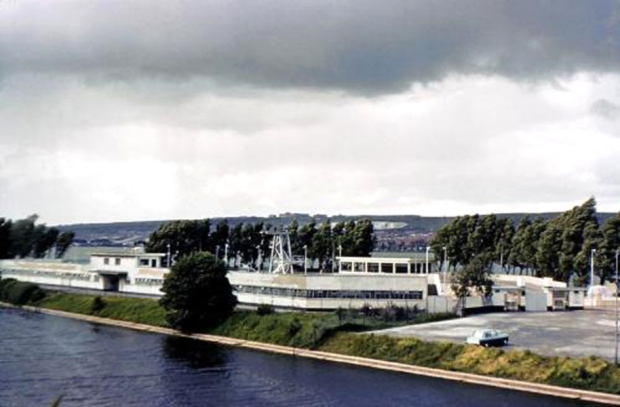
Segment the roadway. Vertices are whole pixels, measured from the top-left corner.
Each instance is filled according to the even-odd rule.
[[[377,331],[374,334],[383,334],[395,337],[416,337],[420,339],[434,341],[446,341],[461,343],[476,329],[483,328],[498,329],[509,333],[510,343],[505,349],[528,349],[539,354],[553,356],[587,357],[593,355],[612,361],[615,357],[615,312],[602,310],[580,310],[563,312],[522,312],[485,314],[425,324],[413,325]]]

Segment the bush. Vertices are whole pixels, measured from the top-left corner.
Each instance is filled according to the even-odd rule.
[[[103,310],[107,304],[106,303],[100,296],[97,296],[93,298],[91,305],[91,313],[93,314],[97,314]]]
[[[260,304],[257,308],[257,314],[261,316],[272,314],[275,312],[274,308],[272,305],[268,304]]]
[[[0,301],[4,301],[16,305],[34,304],[40,301],[45,297],[45,293],[38,285],[31,283],[23,282],[13,279],[2,279],[0,282]]]

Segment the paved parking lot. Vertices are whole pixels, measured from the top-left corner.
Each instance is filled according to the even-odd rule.
[[[415,337],[426,340],[449,341],[462,343],[473,330],[480,328],[490,328],[502,330],[509,334],[510,342],[507,348],[529,349],[536,353],[553,356],[557,355],[579,357],[594,355],[613,361],[615,356],[615,312],[596,310],[581,310],[583,311],[499,313],[479,315],[439,322],[394,328],[375,332],[396,337]]]

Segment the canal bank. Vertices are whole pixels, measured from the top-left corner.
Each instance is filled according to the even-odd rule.
[[[476,375],[415,366],[405,364],[338,354],[250,341],[220,336],[204,334],[186,335],[167,328],[91,316],[28,306],[23,306],[25,310],[85,321],[97,324],[109,325],[141,331],[195,339],[225,345],[280,354],[333,362],[397,372],[444,379],[461,382],[527,392],[571,399],[614,405],[620,405],[620,396],[609,394],[568,388]],[[7,304],[1,304],[7,307],[14,307]]]

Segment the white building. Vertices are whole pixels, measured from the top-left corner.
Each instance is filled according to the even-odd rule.
[[[160,289],[168,269],[162,267],[162,258],[167,255],[159,253],[150,253],[135,252],[131,253],[91,253],[89,264],[64,263],[60,261],[20,260],[0,260],[0,271],[2,278],[14,278],[18,280],[36,283],[41,285],[123,292],[152,295],[162,295]]]

